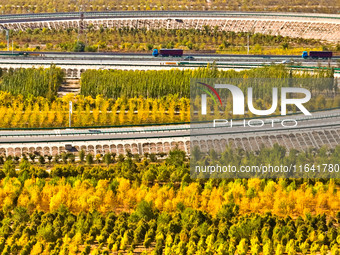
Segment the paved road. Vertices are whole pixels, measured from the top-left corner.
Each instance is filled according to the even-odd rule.
[[[96,57],[80,55],[76,56],[68,55],[50,55],[52,54],[41,57],[7,57],[0,56],[0,65],[5,66],[12,67],[13,65],[18,66],[22,65],[22,67],[29,65],[32,66],[47,66],[53,64],[60,66],[93,66],[97,68],[103,67],[103,69],[112,66],[156,66],[154,67],[175,66],[180,62],[184,62],[188,65],[205,65],[208,63],[212,63],[232,65],[242,65],[279,64],[283,63],[291,65],[301,64],[302,66],[315,67],[319,65],[337,67],[338,65],[337,59],[327,60],[321,60],[303,59],[300,57],[292,57],[288,56],[280,57],[239,56],[220,56],[216,55],[212,56],[192,55],[195,60],[188,60],[184,57],[180,58],[171,58],[146,56],[134,55],[99,55],[102,57]],[[288,64],[284,62],[288,60]]]
[[[103,51],[97,52],[58,52],[36,51],[25,51],[26,53],[33,54],[41,54],[46,56],[46,57],[50,56],[52,57],[61,58],[65,57],[69,58],[73,57],[74,58],[110,58],[114,57],[131,58],[146,58],[144,57],[151,58],[155,58],[151,56],[152,52],[107,52]],[[192,52],[184,51],[184,57],[189,55],[206,58],[218,58],[222,57],[231,58],[261,58],[259,59],[266,58],[294,58],[301,59],[302,52],[298,55],[266,55],[258,54],[260,55],[237,54],[219,54],[206,52],[202,51],[198,52]],[[11,56],[12,52],[4,51],[0,51],[0,55],[4,56],[7,55]],[[22,51],[15,51],[12,53],[19,53]],[[340,56],[333,56],[333,58],[340,58]]]
[[[145,27],[148,29],[168,28],[170,23],[170,28],[174,28],[179,27],[184,28],[188,28],[187,24],[191,24],[192,20],[196,23],[190,27],[200,27],[199,20],[212,27],[218,22],[219,26],[225,28],[225,21],[236,20],[244,20],[250,27],[245,26],[242,21],[239,27],[235,27],[235,32],[241,31],[248,32],[254,29],[254,32],[258,32],[268,34],[280,34],[284,36],[311,38],[338,42],[338,38],[340,21],[339,15],[333,14],[291,13],[239,12],[217,11],[114,11],[112,12],[94,12],[52,13],[24,14],[10,15],[0,15],[0,30],[7,29],[15,29],[24,30],[29,27],[32,28],[52,27],[57,29],[62,28],[73,27],[78,28],[80,22],[97,25],[98,22],[116,21],[122,26]],[[162,21],[161,26],[157,21],[154,27],[152,23],[155,19]],[[263,28],[262,21],[269,26],[267,30]],[[151,27],[147,24],[138,25],[138,23],[145,23],[151,23]],[[272,24],[279,23],[278,27]],[[225,30],[229,31],[228,26]],[[131,23],[127,25],[126,22]],[[231,27],[235,26],[231,24]]]
[[[333,127],[340,127],[340,109],[324,112],[315,112],[311,117],[302,115],[290,115],[283,117],[275,118],[274,128],[272,128],[272,121],[266,121],[265,125],[261,127],[243,127],[243,121],[235,121],[233,127],[225,127],[213,128],[211,123],[206,124],[186,125],[156,126],[121,128],[91,129],[69,129],[47,130],[28,130],[6,131],[0,131],[0,144],[9,143],[21,143],[44,142],[50,141],[53,142],[62,141],[66,142],[79,141],[104,140],[117,140],[157,138],[166,137],[183,137],[191,135],[207,136],[208,135],[239,134],[253,132],[269,133],[282,132],[290,133],[298,129],[307,129],[314,128],[319,129]],[[297,127],[289,128],[281,126],[280,119],[295,119],[298,123]],[[289,125],[288,121],[286,124]]]
[[[170,61],[188,61],[184,58],[190,56],[194,57],[193,63],[201,60],[234,61],[274,62],[281,62],[284,60],[293,60],[296,62],[301,62],[314,63],[323,62],[328,63],[328,60],[320,59],[309,59],[311,58],[304,59],[299,55],[255,55],[233,54],[203,54],[198,52],[196,53],[186,53],[181,57],[153,57],[151,51],[147,53],[131,53],[109,52],[84,53],[70,52],[26,52],[37,56],[12,56],[12,52],[0,51],[0,57],[6,59],[18,59],[23,60],[27,59],[34,60],[95,60],[99,61],[116,60],[127,60]],[[336,64],[340,56],[334,56],[329,62]],[[18,51],[13,53],[19,53]]]
[[[304,13],[291,13],[257,12],[213,11],[108,11],[104,12],[85,12],[81,13],[77,12],[61,13],[47,13],[25,14],[0,15],[0,23],[13,22],[36,21],[70,20],[75,20],[80,19],[81,15],[83,19],[114,18],[130,18],[147,17],[151,18],[160,17],[179,17],[188,18],[203,17],[215,18],[238,17],[245,17],[249,18],[254,17],[260,18],[285,19],[302,19],[304,20],[308,19],[327,20],[338,20],[339,16],[335,14],[326,14]]]

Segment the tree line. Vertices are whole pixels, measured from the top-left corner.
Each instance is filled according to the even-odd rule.
[[[1,212],[1,228],[0,251],[4,254],[38,255],[43,254],[110,254],[114,253],[123,254],[133,254],[139,252],[144,255],[149,254],[157,255],[184,254],[213,254],[224,255],[237,253],[243,255],[250,254],[254,255],[289,254],[328,254],[335,255],[339,254],[340,236],[337,226],[340,222],[340,213],[334,218],[329,218],[324,214],[299,216],[298,218],[280,217],[270,213],[262,214],[241,214],[237,205],[232,202],[225,204],[216,215],[211,215],[202,210],[187,207],[179,203],[175,212],[171,213],[157,210],[152,202],[141,200],[134,211],[117,214],[112,212],[103,215],[96,210],[74,214],[63,206],[52,212],[35,211],[31,213],[24,207],[18,207],[8,213]]]
[[[64,127],[68,126],[69,120],[69,101],[73,101],[73,112],[71,117],[72,127],[99,126],[116,126],[167,123],[181,123],[190,121],[190,100],[184,97],[180,98],[176,95],[170,95],[160,98],[146,98],[140,97],[128,98],[106,99],[99,95],[95,99],[90,96],[85,97],[81,95],[74,96],[70,95],[63,98],[58,98],[52,101],[42,97],[33,97],[25,98],[21,95],[15,96],[7,92],[0,92],[0,118],[3,120],[0,123],[0,128],[31,128]],[[336,108],[340,107],[340,97],[326,98],[323,94],[311,99],[306,107],[309,110]],[[217,109],[209,109],[207,110],[217,118],[228,118],[233,116],[230,110],[230,105],[228,104],[225,112]],[[270,98],[258,99],[254,101],[254,107],[268,109],[270,108]],[[202,115],[195,116],[191,120],[202,120]],[[194,100],[192,106],[199,110],[199,107]],[[248,118],[254,116],[249,112],[244,115]],[[288,107],[288,110],[296,111],[296,108]]]
[[[233,201],[239,206],[242,213],[271,211],[278,215],[303,215],[307,212],[314,213],[326,213],[334,216],[339,210],[339,180],[315,177],[307,180],[302,178],[286,179],[250,179],[220,178],[196,179],[190,175],[190,166],[184,152],[176,149],[172,151],[165,159],[159,155],[118,155],[107,153],[103,155],[79,155],[79,161],[74,158],[63,155],[54,158],[52,164],[44,162],[39,156],[38,160],[31,155],[23,157],[20,161],[15,158],[0,158],[0,199],[0,209],[12,210],[17,206],[27,206],[31,210],[53,211],[63,205],[67,205],[72,212],[77,213],[94,209],[104,213],[111,211],[119,212],[134,209],[136,204],[142,200],[153,201],[157,210],[164,210],[170,213],[175,211],[177,203],[182,203],[186,206],[205,211],[210,214],[215,215],[227,201]],[[286,155],[282,152],[285,148],[278,146],[268,149],[263,149],[257,153],[246,153],[241,150],[235,150],[234,155],[228,150],[230,162],[237,166],[270,160],[271,164],[281,163],[280,159],[293,164],[307,164],[339,163],[340,149],[338,145],[335,150],[329,150],[324,147],[319,150],[300,152],[294,151]],[[40,191],[36,194],[38,186]],[[105,201],[104,205],[99,201]]]
[[[70,0],[63,0],[51,3],[47,0],[29,0],[24,2],[17,0],[9,0],[9,1],[0,5],[0,12],[6,14],[53,12],[70,12],[89,11],[111,11],[132,10],[136,11],[155,10],[199,10],[203,11],[212,10],[235,11],[249,11],[272,12],[282,12],[333,13],[337,13],[338,6],[337,2],[326,0],[320,3],[319,1],[314,0],[310,0],[307,2],[301,0],[297,1],[289,0],[285,2],[277,2],[272,0],[258,1],[243,1],[235,0],[227,2],[220,0],[216,0],[213,5],[208,2],[200,0],[193,0],[189,2],[182,0],[169,0],[165,2],[157,0],[146,1],[126,0],[120,2],[116,2],[109,0],[96,0],[89,2],[76,3]]]
[[[216,78],[235,79],[241,89],[245,92],[248,86],[256,87],[258,89],[254,93],[254,98],[264,98],[266,92],[274,87],[281,87],[289,82],[289,78],[306,78],[300,80],[303,84],[300,85],[316,93],[323,92],[329,92],[333,93],[337,88],[337,83],[332,79],[334,76],[334,70],[330,69],[326,70],[321,70],[313,74],[306,72],[300,73],[296,73],[282,65],[274,65],[237,72],[233,70],[219,70],[212,64],[205,68],[199,68],[191,70],[187,69],[183,70],[176,69],[156,71],[143,71],[105,70],[87,70],[81,74],[81,94],[87,96],[94,96],[101,94],[105,97],[115,98],[123,96],[129,98],[137,96],[159,98],[171,94],[176,94],[180,97],[190,97],[190,90],[195,80],[206,78],[208,83],[210,78]],[[322,79],[319,80],[315,78],[331,78],[329,82],[322,82]],[[247,78],[257,78],[256,84],[252,85],[253,80]],[[271,78],[270,82],[260,78]],[[277,82],[274,85],[273,81]],[[289,85],[294,87],[294,84]]]
[[[94,25],[90,24],[85,28],[85,32],[86,39],[81,38],[79,43],[78,28],[59,29],[61,30],[44,28],[28,29],[21,31],[9,30],[10,37],[15,42],[13,46],[15,50],[30,51],[83,51],[90,52],[117,51],[150,52],[150,56],[153,48],[181,48],[187,51],[202,51],[206,50],[222,52],[228,52],[236,54],[247,54],[248,34],[249,36],[249,54],[300,55],[305,50],[309,51],[314,50],[323,50],[340,51],[340,44],[325,42],[315,39],[309,39],[285,37],[278,35],[268,35],[257,33],[253,33],[249,34],[245,32],[221,31],[218,26],[212,27],[206,26],[202,29],[162,29],[148,30],[144,28],[139,29],[126,27],[122,28],[108,28],[102,27],[95,29]],[[0,34],[0,49],[7,50],[6,34],[4,32]]]
[[[0,92],[0,117],[3,121],[0,124],[0,128],[30,128],[34,127],[38,128],[49,127],[64,127],[68,126],[69,116],[69,101],[73,102],[72,127],[91,126],[114,126],[134,124],[169,123],[188,122],[190,119],[190,112],[189,99],[170,95],[160,98],[150,98],[136,97],[130,98],[122,97],[115,100],[111,99],[106,99],[99,95],[94,98],[90,96],[85,97],[81,95],[74,96],[70,94],[62,98],[58,98],[53,101],[42,97],[35,97],[25,98],[22,96],[15,96],[7,92]]]
[[[49,68],[29,68],[27,69],[23,68],[15,69],[9,68],[11,69],[5,70],[0,68],[0,91],[7,91],[16,96],[21,95],[25,97],[35,97],[40,96],[48,98],[50,100],[54,99],[57,95],[57,92],[59,87],[63,81],[64,77],[63,71],[59,68],[53,65]]]

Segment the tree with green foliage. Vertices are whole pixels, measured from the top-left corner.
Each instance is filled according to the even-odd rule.
[[[6,160],[5,164],[4,162],[3,170],[6,176],[11,177],[15,177],[17,176],[15,168],[15,166],[12,160]]]
[[[83,163],[85,158],[85,152],[83,149],[79,151],[79,159],[81,163]]]

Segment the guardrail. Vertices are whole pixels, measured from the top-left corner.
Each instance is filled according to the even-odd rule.
[[[216,136],[230,134],[230,135],[245,134],[249,134],[254,133],[252,134],[263,133],[268,133],[269,129],[264,129],[260,130],[240,131],[236,131],[227,133],[225,131],[221,132],[198,134],[177,134],[157,136],[141,137],[128,137],[120,138],[116,137],[104,138],[97,138],[75,139],[76,138],[65,140],[67,139],[59,139],[39,141],[20,141],[0,142],[0,144],[5,144],[36,143],[52,143],[61,142],[65,143],[66,142],[70,143],[75,142],[98,141],[103,141],[126,140],[150,139],[172,138],[176,138],[180,137],[183,138],[188,137],[211,136]],[[327,125],[322,125],[306,127],[298,127],[282,128],[275,131],[283,132],[295,130],[304,130],[308,129],[308,131],[315,129],[321,129],[319,128],[325,129],[339,127],[340,129],[340,124],[325,124]]]
[[[29,128],[0,128],[0,131],[4,131],[29,130],[55,130],[76,129],[93,129],[114,128],[140,127],[161,126],[182,125],[190,124],[205,123],[203,122],[174,122],[170,123],[159,123],[137,124],[139,125],[134,124],[109,126],[86,126],[64,127],[51,127]],[[328,108],[322,109],[310,110],[311,113],[314,113],[340,110],[340,107],[336,107],[332,108]],[[235,121],[253,119],[259,119],[263,117],[259,116],[253,116],[255,117],[236,118]],[[289,116],[300,115],[303,113],[301,112],[290,112],[285,115],[285,116]],[[271,115],[266,117],[268,118],[283,117],[281,116],[283,115]]]
[[[215,62],[214,65],[218,67],[228,66],[243,66],[250,67],[269,66],[273,64],[269,63],[271,64],[264,63],[254,64],[248,64],[228,63],[221,63]],[[309,66],[291,65],[287,65],[286,63],[286,66],[290,68],[301,69],[308,69],[319,70],[317,69],[325,70],[329,70],[334,69],[334,71],[340,71],[340,68],[336,67],[327,67]],[[203,66],[207,66],[208,63],[206,62],[188,62],[180,61],[182,62],[178,62],[178,66],[189,66],[193,67],[197,66],[198,67]]]
[[[103,68],[106,66],[111,66],[142,67],[162,67],[160,68],[167,67],[171,68],[182,67],[204,67],[212,63],[188,62],[182,62],[178,65],[170,65],[148,64],[121,64],[109,63],[105,64],[101,63],[96,64],[88,63],[60,63],[54,62],[53,64],[61,66],[100,66]],[[271,64],[260,63],[258,64],[248,64],[226,63],[215,63],[216,67],[225,68],[233,68],[246,69],[260,67],[273,65]],[[287,67],[294,69],[299,69],[308,71],[321,70],[329,70],[333,69],[335,73],[340,73],[340,68],[332,67],[333,68],[324,67],[302,66],[293,66],[287,65]],[[0,62],[0,64],[11,65],[20,65],[22,68],[22,65],[27,65],[38,66],[47,65],[49,66],[53,63],[33,62],[16,63],[10,62]]]
[[[56,19],[80,19],[82,14],[84,20],[85,19],[112,18],[147,17],[162,17],[169,18],[180,17],[184,18],[189,17],[212,17],[210,18],[219,17],[264,17],[293,18],[291,17],[300,18],[327,19],[335,19],[339,21],[340,17],[336,15],[328,15],[322,14],[318,15],[312,14],[284,13],[276,13],[254,12],[237,12],[215,11],[108,11],[106,12],[75,12],[53,13],[24,14],[2,15],[0,17],[0,21],[10,22],[12,20],[18,21],[19,20],[23,20],[44,21]]]

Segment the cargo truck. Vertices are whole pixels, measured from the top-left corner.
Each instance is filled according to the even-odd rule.
[[[309,58],[316,59],[320,58],[324,59],[328,59],[332,58],[333,54],[332,52],[328,51],[311,51],[310,50],[309,55],[307,51],[303,51],[302,57],[305,59]]]
[[[159,49],[154,49],[152,55],[155,57],[159,56],[159,55],[163,57],[171,57],[169,56],[176,57],[181,57],[183,54],[183,50],[181,49],[163,49],[157,50]]]

